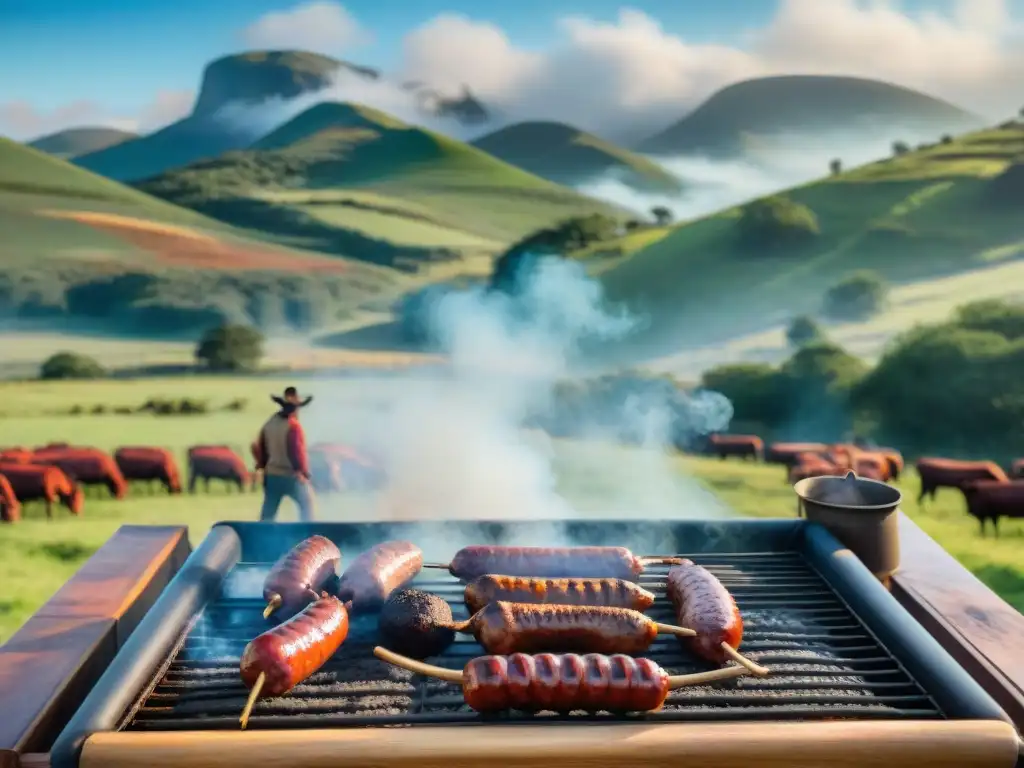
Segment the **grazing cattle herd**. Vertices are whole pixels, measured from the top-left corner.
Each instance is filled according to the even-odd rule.
[[[23,503],[38,501],[44,502],[47,517],[52,519],[54,503],[62,506],[75,516],[84,512],[86,487],[98,487],[114,499],[124,499],[128,494],[130,485],[145,487],[152,493],[155,484],[170,494],[181,494],[183,486],[177,462],[172,452],[164,448],[147,446],[126,446],[117,449],[113,455],[94,447],[52,443],[32,449],[17,447],[0,449],[0,520],[9,523],[20,521]],[[376,463],[349,446],[323,443],[309,447],[313,484],[319,492],[330,492],[370,488],[380,484],[383,476]],[[195,494],[199,480],[208,492],[211,480],[223,481],[242,492],[257,489],[256,473],[232,447],[225,445],[197,445],[187,451],[188,491]],[[257,448],[252,445],[253,459]]]
[[[866,447],[850,444],[800,443],[771,443],[766,446],[761,438],[755,435],[710,435],[705,452],[723,459],[736,457],[780,465],[786,469],[786,481],[794,483],[807,478],[823,476],[841,476],[852,470],[859,476],[883,482],[898,480],[904,469],[904,460],[899,450],[882,447]],[[926,497],[934,500],[938,488],[958,489],[964,496],[967,512],[979,521],[983,536],[990,521],[997,536],[999,518],[1024,518],[1024,459],[1014,460],[1009,474],[996,463],[989,461],[970,461],[925,457],[917,460],[915,465],[921,481],[917,504],[922,505]]]

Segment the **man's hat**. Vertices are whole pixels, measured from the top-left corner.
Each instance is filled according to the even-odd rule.
[[[290,386],[283,391],[283,396],[271,395],[271,398],[275,403],[284,408],[301,408],[307,406],[313,399],[312,395],[300,400],[296,387]]]

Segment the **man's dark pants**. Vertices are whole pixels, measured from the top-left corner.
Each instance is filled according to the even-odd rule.
[[[298,506],[300,520],[306,522],[313,521],[313,495],[310,483],[305,479],[292,475],[276,475],[264,474],[264,498],[260,515],[260,521],[275,521],[282,500],[286,497],[291,498]]]

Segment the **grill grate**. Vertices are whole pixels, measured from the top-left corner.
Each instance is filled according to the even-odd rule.
[[[770,678],[747,678],[671,692],[663,711],[635,716],[650,721],[700,721],[943,718],[935,702],[876,639],[799,553],[708,554],[691,556],[718,576],[736,599],[745,622],[743,653],[773,670]],[[375,616],[355,618],[342,650],[322,669],[286,696],[258,701],[248,727],[265,729],[471,722],[494,722],[494,716],[482,717],[465,706],[458,686],[424,678],[376,660],[370,653],[376,643]],[[247,693],[239,677],[238,661],[246,643],[269,626],[261,618],[262,600],[222,596],[206,607],[125,727],[137,731],[236,729]],[[659,636],[645,655],[674,675],[700,671],[708,667],[685,652],[674,638]],[[443,572],[425,571],[414,585],[447,598],[457,619],[466,617],[461,584]],[[666,567],[650,567],[640,581],[659,598],[646,614],[659,621],[672,622],[674,613],[665,593]],[[483,651],[471,637],[459,634],[452,648],[429,662],[457,669]],[[229,576],[228,584],[248,581],[260,585],[268,563],[240,563]],[[565,716],[510,713],[496,719],[506,721],[566,720]],[[584,722],[626,718],[578,714],[567,718]]]

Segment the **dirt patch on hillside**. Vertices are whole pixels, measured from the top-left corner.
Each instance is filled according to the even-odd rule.
[[[340,260],[324,257],[303,256],[253,244],[234,243],[184,227],[113,214],[79,211],[39,211],[40,214],[53,218],[70,219],[123,239],[138,248],[154,255],[161,265],[172,268],[186,268],[231,271],[253,271],[342,273],[348,270],[348,265]]]

